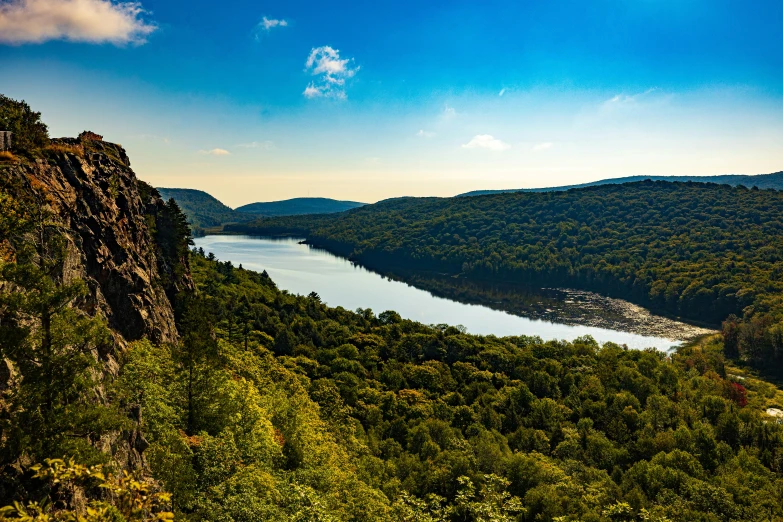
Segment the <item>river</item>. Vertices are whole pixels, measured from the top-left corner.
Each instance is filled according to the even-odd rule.
[[[539,336],[543,339],[572,339],[590,334],[598,343],[613,342],[637,349],[653,347],[666,351],[680,344],[683,338],[709,331],[657,316],[624,301],[604,298],[591,293],[547,289],[531,296],[529,289],[524,294],[504,289],[502,302],[533,303],[529,306],[509,307],[515,314],[493,307],[475,303],[477,299],[450,299],[441,296],[466,294],[452,291],[448,293],[432,289],[444,286],[421,283],[416,286],[378,274],[323,250],[300,244],[297,238],[264,238],[230,235],[213,235],[194,239],[196,246],[213,253],[219,259],[259,272],[265,270],[280,289],[302,295],[317,292],[324,303],[334,307],[340,306],[346,309],[371,308],[376,314],[391,309],[405,318],[428,324],[463,325],[469,333],[484,335],[524,335]],[[619,309],[624,320],[602,321],[602,314],[617,315]],[[572,313],[574,308],[578,309],[589,314]],[[451,289],[457,284],[450,279],[448,284]],[[614,328],[597,326],[607,323]]]

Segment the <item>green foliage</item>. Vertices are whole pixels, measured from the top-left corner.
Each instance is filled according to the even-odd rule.
[[[193,243],[190,227],[186,217],[174,199],[163,202],[158,199],[160,195],[156,189],[142,181],[138,181],[139,192],[143,201],[148,202],[145,217],[148,228],[157,247],[155,252],[161,282],[171,302],[175,302],[177,295],[189,286],[189,248]]]
[[[306,236],[308,241],[372,267],[387,269],[397,267],[421,271],[448,272],[467,278],[540,285],[576,287],[630,300],[653,309],[716,325],[734,313],[743,320],[727,327],[729,355],[740,355],[763,366],[780,365],[783,355],[783,328],[777,326],[783,319],[783,257],[783,225],[779,211],[783,203],[783,192],[697,183],[645,182],[618,185],[608,185],[563,192],[503,194],[462,198],[405,198],[386,201],[340,215],[266,219],[249,224],[228,226],[227,230],[258,234],[289,234]]]
[[[32,156],[36,155],[49,144],[48,128],[41,120],[41,113],[33,111],[25,101],[17,101],[0,94],[0,130],[13,132],[12,141],[12,151],[23,155]]]
[[[160,203],[151,187],[140,185],[160,268],[170,287],[195,289],[172,292],[180,338],[163,346],[142,339],[120,352],[116,379],[100,364],[111,348],[111,333],[100,319],[85,314],[84,285],[66,270],[72,246],[70,236],[46,210],[45,198],[0,191],[0,356],[18,372],[0,393],[0,491],[7,520],[156,520],[220,521],[595,521],[762,521],[783,519],[783,427],[763,411],[772,386],[736,381],[726,371],[720,342],[707,341],[667,354],[653,350],[634,351],[586,337],[567,342],[528,337],[475,336],[458,327],[422,325],[389,311],[330,309],[315,292],[303,297],[279,290],[270,278],[188,250],[189,228],[176,202]],[[701,289],[746,284],[703,313],[749,305],[748,317],[775,313],[775,253],[764,249],[758,234],[774,246],[778,224],[764,208],[777,194],[724,188],[688,199],[660,184],[641,184],[627,193],[616,187],[587,190],[588,202],[578,194],[466,198],[462,215],[437,200],[393,202],[354,211],[335,221],[315,217],[322,228],[356,225],[337,232],[358,243],[336,243],[367,259],[399,259],[420,267],[451,266],[471,277],[551,277],[553,281],[585,281],[648,296],[658,280],[672,285],[675,301],[697,305]],[[140,447],[150,480],[105,472],[133,460],[119,450],[144,434]],[[774,332],[774,323],[751,335],[739,326],[727,335],[743,354],[746,337]],[[725,248],[707,252],[697,228]],[[730,225],[710,215],[706,203],[721,209]],[[68,456],[31,471],[23,464]],[[655,201],[668,199],[681,205],[670,212]],[[134,426],[119,411],[139,411]],[[755,283],[768,276],[764,293]],[[644,234],[661,235],[657,243]]]
[[[683,349],[672,357],[655,351],[633,351],[583,338],[570,343],[519,337],[472,336],[452,327],[433,328],[400,318],[397,314],[330,309],[313,296],[299,297],[278,291],[268,277],[197,255],[190,260],[199,296],[184,307],[181,347],[156,347],[141,341],[126,355],[121,382],[146,411],[143,427],[150,441],[147,459],[172,496],[177,516],[190,520],[672,520],[764,520],[782,516],[783,426],[768,422],[751,389],[744,408],[733,399],[731,383],[723,375],[720,347]],[[188,401],[190,367],[195,363],[199,401]]]
[[[164,188],[157,188],[164,200],[174,199],[186,215],[189,225],[197,231],[207,228],[218,227],[226,223],[249,221],[256,218],[256,214],[240,212],[233,210],[206,192],[190,189]]]
[[[11,463],[24,456],[40,460],[68,454],[90,463],[105,457],[90,444],[109,431],[123,425],[115,408],[102,403],[93,392],[102,380],[96,356],[112,344],[111,335],[103,320],[89,317],[71,305],[85,293],[84,283],[68,275],[65,265],[68,255],[67,237],[52,218],[40,194],[26,200],[17,200],[4,193],[0,200],[17,220],[3,223],[7,254],[0,267],[0,356],[23,377],[5,393],[4,403],[10,415],[0,417],[0,463]]]
[[[560,191],[601,185],[630,183],[648,180],[670,182],[687,182],[724,184],[734,186],[741,185],[749,188],[756,187],[760,189],[783,189],[783,172],[754,175],[731,175],[697,176],[630,176],[607,179],[580,184],[545,188],[521,189],[477,190],[458,195],[457,197],[474,196],[516,192],[537,192]]]
[[[116,477],[103,472],[102,466],[86,466],[78,464],[72,460],[47,459],[45,465],[38,464],[31,467],[32,479],[43,482],[46,495],[41,501],[17,502],[0,509],[0,521],[39,522],[140,522],[169,521],[174,519],[173,514],[165,509],[170,502],[170,494],[153,491],[150,484],[127,473]],[[82,506],[77,492],[86,493],[88,501],[86,506]]]

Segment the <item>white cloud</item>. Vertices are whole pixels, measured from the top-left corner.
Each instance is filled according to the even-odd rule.
[[[498,96],[502,97],[505,94],[506,90],[505,88],[502,88],[499,93]]]
[[[308,85],[302,94],[307,98],[324,97],[332,97],[342,99],[346,98],[345,87],[346,79],[353,77],[359,71],[359,67],[351,68],[352,59],[344,59],[340,57],[339,51],[328,46],[313,48],[306,62],[306,69],[310,74],[319,78]]]
[[[323,95],[321,89],[315,86],[315,85],[312,81],[306,88],[303,92],[303,95],[308,98],[313,98],[318,97]]]
[[[206,154],[216,156],[226,156],[232,154],[227,150],[219,148],[215,148],[208,151],[203,151],[205,150],[199,151],[203,154]]]
[[[247,143],[242,143],[237,145],[238,147],[245,148],[261,149],[266,150],[271,150],[275,148],[274,142],[270,140],[264,141],[255,141]]]
[[[503,151],[509,149],[510,145],[490,135],[484,134],[486,135],[477,135],[467,143],[462,145],[462,148],[471,149],[483,149],[495,151]]]
[[[532,148],[532,150],[537,152],[540,151],[546,150],[552,148],[554,144],[551,142],[542,142],[535,144]]]
[[[657,91],[659,88],[653,87],[642,92],[630,95],[626,94],[618,94],[604,102],[604,106],[608,107],[615,106],[623,105],[632,104],[637,102],[644,97]]]
[[[456,117],[457,113],[455,109],[447,104],[445,104],[445,106],[444,110],[442,114],[442,118],[445,120],[450,120]]]
[[[145,13],[139,2],[113,2],[109,0],[10,0],[0,2],[0,43],[11,44],[40,43],[52,40],[65,40],[75,42],[125,44],[143,44],[156,27],[153,23],[145,21],[140,17]]]
[[[284,19],[268,19],[265,15],[262,20],[258,25],[258,27],[264,30],[268,31],[276,27],[288,27],[288,22]]]
[[[430,138],[435,136],[435,132],[424,131],[426,130],[420,129],[416,134],[416,136],[424,138]]]

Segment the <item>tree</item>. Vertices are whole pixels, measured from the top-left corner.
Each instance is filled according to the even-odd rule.
[[[740,328],[739,319],[732,313],[722,324],[722,334],[724,342],[724,353],[726,357],[733,359],[739,358],[740,353],[739,349],[740,333]]]
[[[12,152],[32,154],[45,147],[49,144],[48,128],[41,120],[41,113],[33,111],[26,102],[14,100],[0,93],[0,130],[12,131]]]
[[[25,452],[38,460],[65,455],[75,456],[85,461],[100,460],[104,457],[90,445],[104,434],[123,425],[117,409],[104,404],[95,391],[101,383],[100,364],[95,354],[107,353],[114,342],[103,318],[89,316],[73,305],[86,294],[86,285],[80,280],[68,280],[64,264],[67,257],[67,236],[46,206],[42,194],[35,194],[26,201],[0,196],[5,207],[15,207],[12,213],[20,218],[15,226],[5,229],[7,248],[11,254],[0,265],[0,315],[0,357],[8,358],[21,375],[9,396],[9,409],[13,414],[2,422],[2,461],[12,462]]]
[[[214,312],[202,297],[188,294],[185,298],[184,312],[181,322],[181,330],[182,338],[173,351],[174,358],[179,366],[180,379],[184,386],[186,417],[186,431],[188,435],[193,435],[201,429],[202,420],[201,412],[203,404],[209,392],[209,383],[214,364],[218,357],[218,349],[214,331]]]

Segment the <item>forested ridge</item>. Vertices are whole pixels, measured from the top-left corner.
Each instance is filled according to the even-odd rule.
[[[605,179],[581,184],[540,188],[522,189],[476,190],[457,195],[458,197],[482,195],[515,192],[529,192],[562,191],[577,188],[610,184],[618,184],[650,180],[658,181],[679,182],[716,183],[734,186],[741,185],[749,188],[756,187],[760,189],[783,189],[783,171],[774,173],[751,175],[738,175],[734,174],[707,176],[632,176]]]
[[[279,289],[266,273],[256,273],[192,250],[187,220],[174,200],[164,203],[153,188],[136,180],[122,149],[87,133],[79,139],[39,142],[39,148],[20,150],[0,182],[0,502],[0,520],[104,522],[180,520],[226,522],[287,521],[702,521],[706,522],[783,520],[783,425],[764,411],[770,406],[783,407],[783,394],[773,385],[727,367],[720,340],[703,341],[669,355],[655,350],[635,351],[585,338],[566,341],[471,335],[454,326],[417,324],[392,311],[348,310],[326,306],[315,292],[303,297]],[[24,103],[13,102],[14,113],[0,103],[0,116],[25,114],[15,133],[40,120]]]
[[[726,374],[719,345],[697,346],[670,357],[658,351],[632,351],[610,344],[600,347],[589,338],[563,342],[524,337],[501,338],[473,336],[446,325],[432,327],[402,319],[395,312],[350,311],[324,306],[317,295],[295,296],[279,291],[268,277],[196,254],[191,261],[198,294],[183,316],[183,347],[159,348],[143,342],[125,360],[125,379],[138,394],[150,423],[146,426],[156,473],[166,478],[183,514],[198,520],[246,520],[285,519],[386,520],[631,520],[762,520],[782,516],[783,429],[761,410],[776,389],[759,381],[738,384]],[[196,395],[188,403],[186,391],[192,378]]]
[[[249,221],[259,216],[249,213],[242,213],[235,211],[204,191],[178,188],[156,188],[165,200],[173,199],[186,215],[190,226],[195,234],[203,234],[204,229],[219,227],[225,223]]]
[[[712,184],[648,182],[601,186],[564,192],[503,194],[465,198],[406,198],[386,201],[340,215],[263,219],[247,224],[227,227],[229,231],[262,234],[291,234],[306,237],[311,244],[325,247],[370,266],[449,272],[463,277],[544,285],[572,286],[622,298],[687,319],[717,324],[729,319],[731,355],[742,353],[754,360],[777,363],[783,349],[776,325],[783,317],[783,219],[783,192]]]

